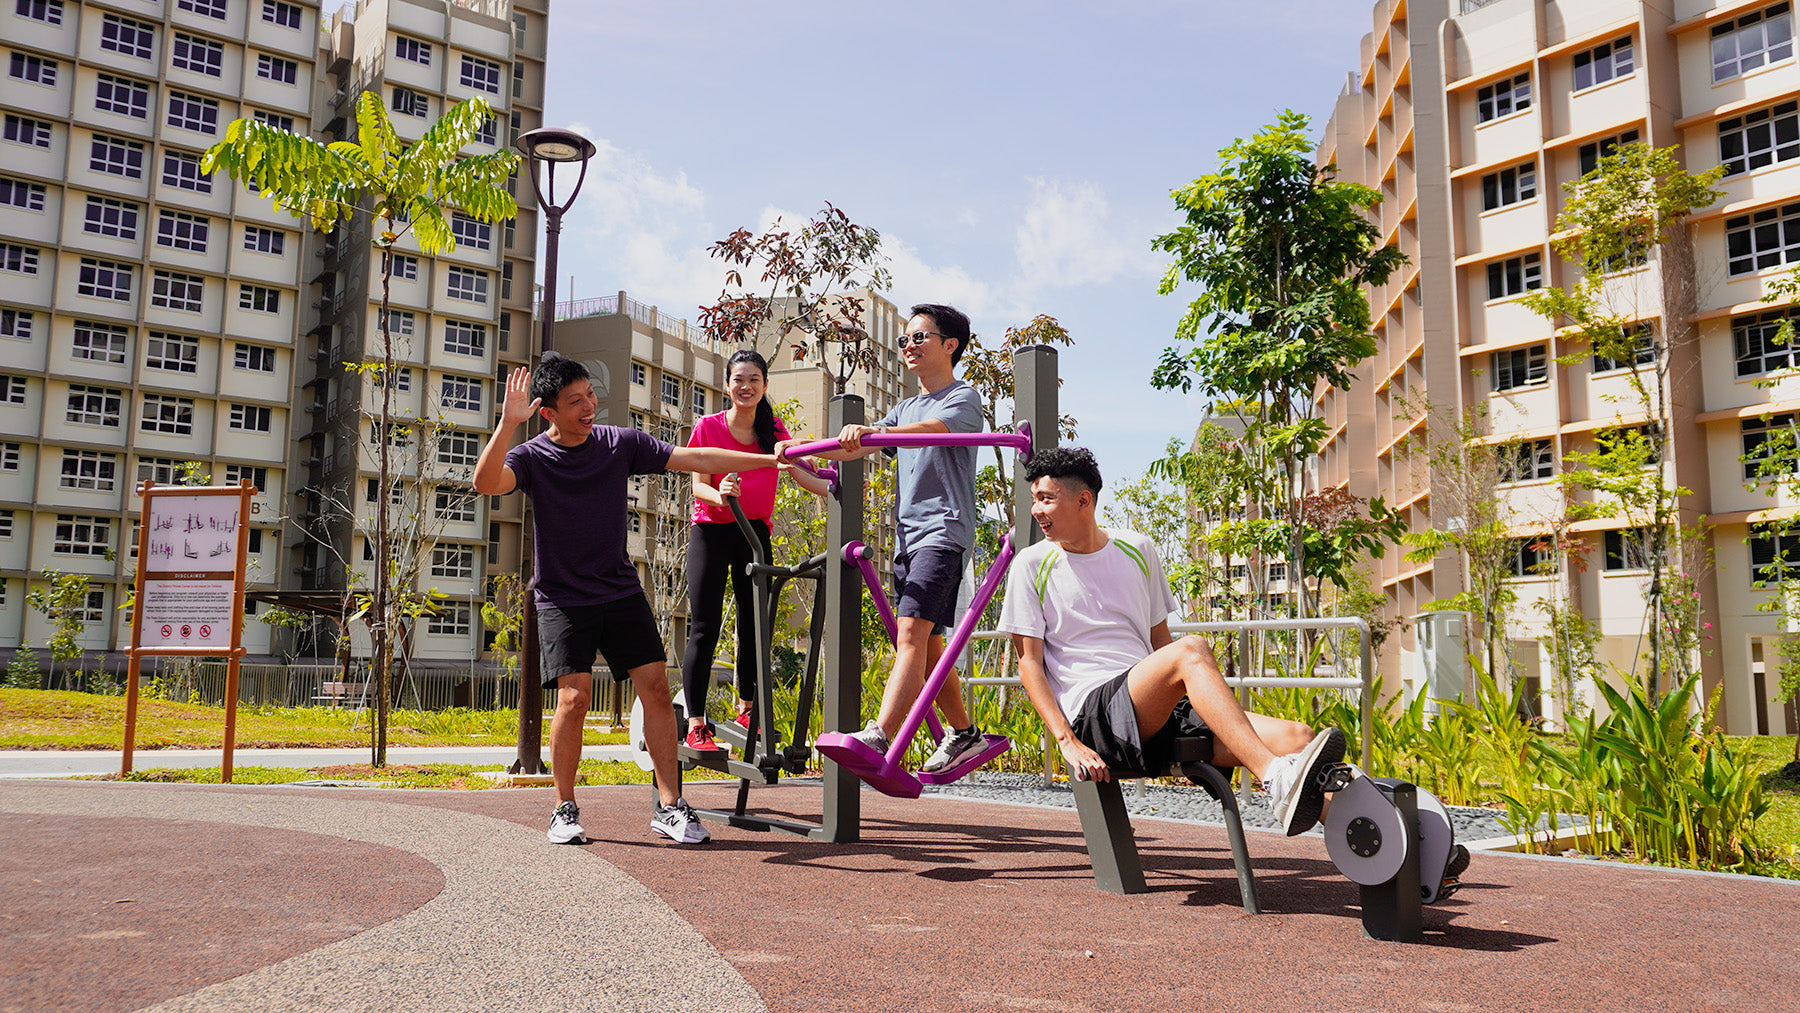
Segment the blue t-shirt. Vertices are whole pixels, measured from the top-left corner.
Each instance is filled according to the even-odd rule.
[[[897,506],[898,556],[929,546],[968,552],[973,546],[977,510],[975,490],[977,447],[929,447],[898,449]],[[982,433],[985,421],[979,396],[968,382],[958,379],[935,391],[920,394],[899,403],[878,425],[895,426],[935,419],[943,423],[951,433]]]
[[[641,592],[641,585],[627,553],[627,483],[631,475],[663,473],[673,447],[635,429],[596,425],[583,445],[565,448],[543,433],[508,451],[504,462],[516,477],[518,489],[532,497],[534,531],[532,588],[539,607],[566,608],[616,601]]]

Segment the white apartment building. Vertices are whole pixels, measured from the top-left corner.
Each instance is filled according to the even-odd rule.
[[[1768,340],[1791,306],[1760,301],[1800,260],[1800,80],[1791,3],[1649,0],[1383,0],[1321,144],[1320,162],[1336,161],[1341,176],[1382,190],[1381,230],[1413,263],[1370,297],[1380,349],[1350,389],[1320,391],[1319,408],[1335,427],[1319,471],[1326,482],[1406,507],[1413,528],[1457,524],[1447,475],[1433,473],[1417,450],[1434,421],[1423,408],[1427,389],[1435,414],[1485,409],[1487,440],[1504,449],[1496,493],[1518,550],[1510,625],[1515,673],[1542,692],[1545,712],[1557,718],[1557,701],[1536,639],[1547,634],[1539,600],[1571,601],[1601,629],[1598,659],[1625,669],[1647,650],[1644,597],[1649,580],[1627,519],[1598,517],[1567,528],[1585,544],[1585,568],[1565,560],[1556,574],[1538,573],[1537,540],[1563,508],[1555,478],[1611,429],[1640,425],[1648,418],[1628,378],[1656,376],[1649,356],[1662,349],[1670,423],[1661,467],[1665,480],[1693,491],[1681,503],[1681,523],[1701,528],[1706,558],[1691,573],[1706,630],[1699,662],[1707,692],[1723,689],[1719,720],[1732,733],[1792,734],[1796,717],[1775,699],[1777,618],[1758,609],[1771,594],[1752,585],[1793,550],[1756,526],[1800,509],[1747,485],[1742,455],[1762,439],[1766,415],[1787,426],[1800,399],[1791,350]],[[1518,301],[1522,293],[1574,277],[1550,246],[1567,182],[1579,178],[1613,145],[1634,140],[1678,150],[1689,172],[1727,164],[1723,200],[1691,219],[1691,254],[1669,245],[1607,285],[1636,304],[1632,317],[1657,339],[1633,363],[1601,360]],[[1405,618],[1462,589],[1466,577],[1455,553],[1418,566],[1392,555],[1376,564],[1394,614]],[[1383,661],[1396,668],[1414,648],[1409,630]],[[1591,688],[1577,687],[1578,700],[1595,703]]]
[[[174,482],[188,461],[214,482],[254,482],[251,589],[336,586],[295,525],[306,522],[307,490],[366,472],[342,409],[368,400],[338,369],[342,357],[360,358],[372,306],[366,237],[343,227],[330,244],[234,181],[200,173],[200,157],[234,118],[254,117],[328,141],[352,136],[354,87],[410,88],[433,116],[447,99],[483,93],[502,111],[491,145],[541,124],[546,3],[409,0],[358,4],[321,23],[318,0],[23,0],[0,9],[0,33],[8,75],[0,92],[0,594],[0,648],[45,642],[49,630],[23,599],[47,569],[91,575],[84,647],[94,652],[129,644],[128,614],[120,610],[135,570],[136,482]],[[517,222],[438,260],[418,257],[418,282],[396,288],[421,338],[410,359],[414,413],[458,397],[444,417],[471,434],[491,429],[493,376],[504,364],[527,358],[535,219],[525,210]],[[463,507],[448,541],[473,552],[442,561],[443,577],[423,580],[466,601],[479,596],[482,576],[503,554],[485,503]],[[417,654],[468,658],[479,646],[478,618],[455,612],[442,633],[421,631]],[[247,621],[244,644],[253,656],[281,649],[263,623]],[[402,36],[439,53],[435,69],[394,56]],[[402,136],[415,136],[428,120],[396,114]],[[451,320],[464,324],[460,349],[445,350]],[[361,546],[342,530],[344,558],[356,560]]]

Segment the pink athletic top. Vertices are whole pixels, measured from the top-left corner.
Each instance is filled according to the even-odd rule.
[[[766,467],[738,473],[741,485],[739,499],[740,506],[747,518],[768,521],[772,515],[779,473],[776,467]],[[761,448],[753,441],[744,444],[735,439],[726,420],[726,412],[703,416],[694,426],[688,446],[730,449],[761,454]],[[728,507],[708,504],[696,497],[692,523],[736,523]],[[777,441],[789,439],[789,434],[778,416],[775,420],[775,437]],[[716,488],[723,480],[726,473],[706,475],[706,480]]]

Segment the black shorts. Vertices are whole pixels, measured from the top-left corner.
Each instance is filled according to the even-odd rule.
[[[896,557],[894,561],[895,611],[898,616],[929,619],[934,623],[933,634],[938,636],[957,623],[957,599],[962,580],[964,551],[929,546]]]
[[[539,606],[537,613],[541,681],[546,690],[556,688],[562,674],[591,673],[597,653],[604,658],[615,681],[626,681],[632,668],[667,659],[655,617],[645,595],[641,591],[629,597],[597,605],[575,606],[563,609]]]
[[[1129,669],[1090,692],[1076,715],[1070,716],[1071,726],[1077,737],[1096,752],[1112,771],[1163,775],[1173,761],[1173,742],[1178,737],[1206,734],[1209,729],[1185,697],[1177,703],[1166,722],[1146,739],[1141,737],[1133,704],[1128,689]]]

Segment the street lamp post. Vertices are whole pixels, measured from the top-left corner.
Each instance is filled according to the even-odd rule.
[[[545,282],[539,311],[542,317],[542,353],[553,351],[559,242],[562,216],[572,205],[585,178],[587,163],[598,149],[590,140],[568,129],[539,128],[523,133],[515,143],[525,157],[535,199],[545,218],[546,243]],[[542,774],[546,772],[541,753],[543,702],[536,621],[535,595],[529,591],[525,594],[521,651],[517,757],[508,771],[515,774]],[[555,175],[557,164],[579,163],[580,171],[566,199],[557,202]],[[521,559],[522,578],[529,578],[532,556],[527,552]],[[539,185],[538,165],[547,165],[546,181]]]

